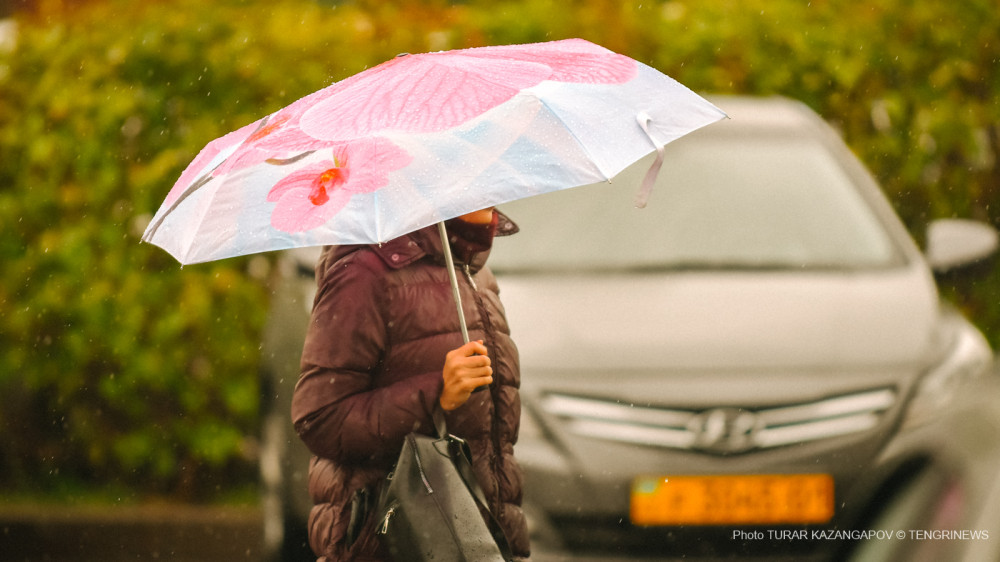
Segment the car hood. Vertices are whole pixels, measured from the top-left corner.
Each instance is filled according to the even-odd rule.
[[[525,370],[681,370],[730,370],[847,369],[898,368],[921,364],[933,348],[940,309],[936,289],[928,273],[914,267],[862,272],[689,272],[662,274],[500,275],[502,297]]]

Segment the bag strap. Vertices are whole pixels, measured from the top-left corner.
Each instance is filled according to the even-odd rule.
[[[453,462],[459,474],[481,511],[489,516],[488,527],[504,559],[509,561],[513,560],[513,553],[505,533],[496,516],[489,507],[484,491],[472,471],[471,462]],[[435,429],[438,438],[447,440],[450,455],[453,460],[464,457],[467,461],[471,461],[468,445],[462,439],[448,435],[444,413],[440,407],[435,407],[432,413]]]
[[[444,438],[448,436],[444,413],[442,409],[439,405],[435,405],[432,411],[432,418],[436,435],[435,436],[439,438]]]

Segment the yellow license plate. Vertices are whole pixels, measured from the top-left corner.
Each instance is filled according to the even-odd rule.
[[[834,486],[832,477],[827,474],[777,474],[771,475],[663,476],[639,476],[633,482],[631,493],[631,520],[633,524],[643,526],[670,525],[781,524],[825,523],[832,518],[834,509]]]

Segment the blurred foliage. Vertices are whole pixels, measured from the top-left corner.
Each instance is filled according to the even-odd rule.
[[[959,216],[999,223],[1000,169],[996,163],[1000,133],[1000,11],[993,0],[812,0],[642,0],[499,0],[213,1],[179,0],[66,2],[39,0],[0,25],[0,351],[0,490],[29,487],[48,490],[113,482],[116,487],[197,500],[255,480],[255,438],[259,404],[258,347],[269,293],[270,255],[181,268],[162,250],[139,242],[138,236],[180,172],[206,142],[326,85],[400,53],[582,37],[657,67],[697,91],[786,96],[804,101],[839,128],[851,146],[873,170],[916,238],[929,218]],[[996,344],[1000,341],[998,281],[995,275],[953,294]]]

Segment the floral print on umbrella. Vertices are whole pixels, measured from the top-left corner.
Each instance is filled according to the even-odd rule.
[[[412,157],[405,151],[385,138],[375,137],[337,145],[332,149],[331,158],[311,163],[293,172],[275,184],[267,196],[267,201],[277,203],[271,215],[271,226],[282,231],[292,233],[307,231],[323,225],[340,211],[355,194],[375,192],[389,183],[388,173],[408,166]]]
[[[215,178],[262,164],[291,165],[311,154],[389,130],[400,132],[427,132],[444,130],[465,122],[513,98],[518,92],[547,80],[578,83],[619,84],[634,78],[637,64],[631,59],[578,39],[531,46],[497,46],[397,58],[311,94],[270,115],[209,144],[181,176],[165,199],[166,210],[154,221],[151,232],[155,232],[162,220],[189,196]],[[293,198],[276,209],[272,225],[288,233],[319,227],[318,217],[331,218],[345,204],[352,190],[359,192],[372,184],[351,183],[335,173],[313,199]],[[318,164],[294,172],[273,186],[268,201],[282,201],[275,193],[286,193],[290,185],[299,186]],[[320,173],[341,168],[334,164]],[[300,225],[314,225],[304,229]]]
[[[573,39],[543,43],[484,47],[398,57],[322,89],[209,144],[185,170],[144,232],[143,240],[162,246],[184,264],[302,245],[380,242],[428,224],[434,218],[480,208],[488,201],[497,202],[607,179],[655,147],[725,115],[721,111],[655,69],[586,41]],[[645,123],[667,136],[660,143],[641,126]],[[534,119],[542,106],[550,117]]]

